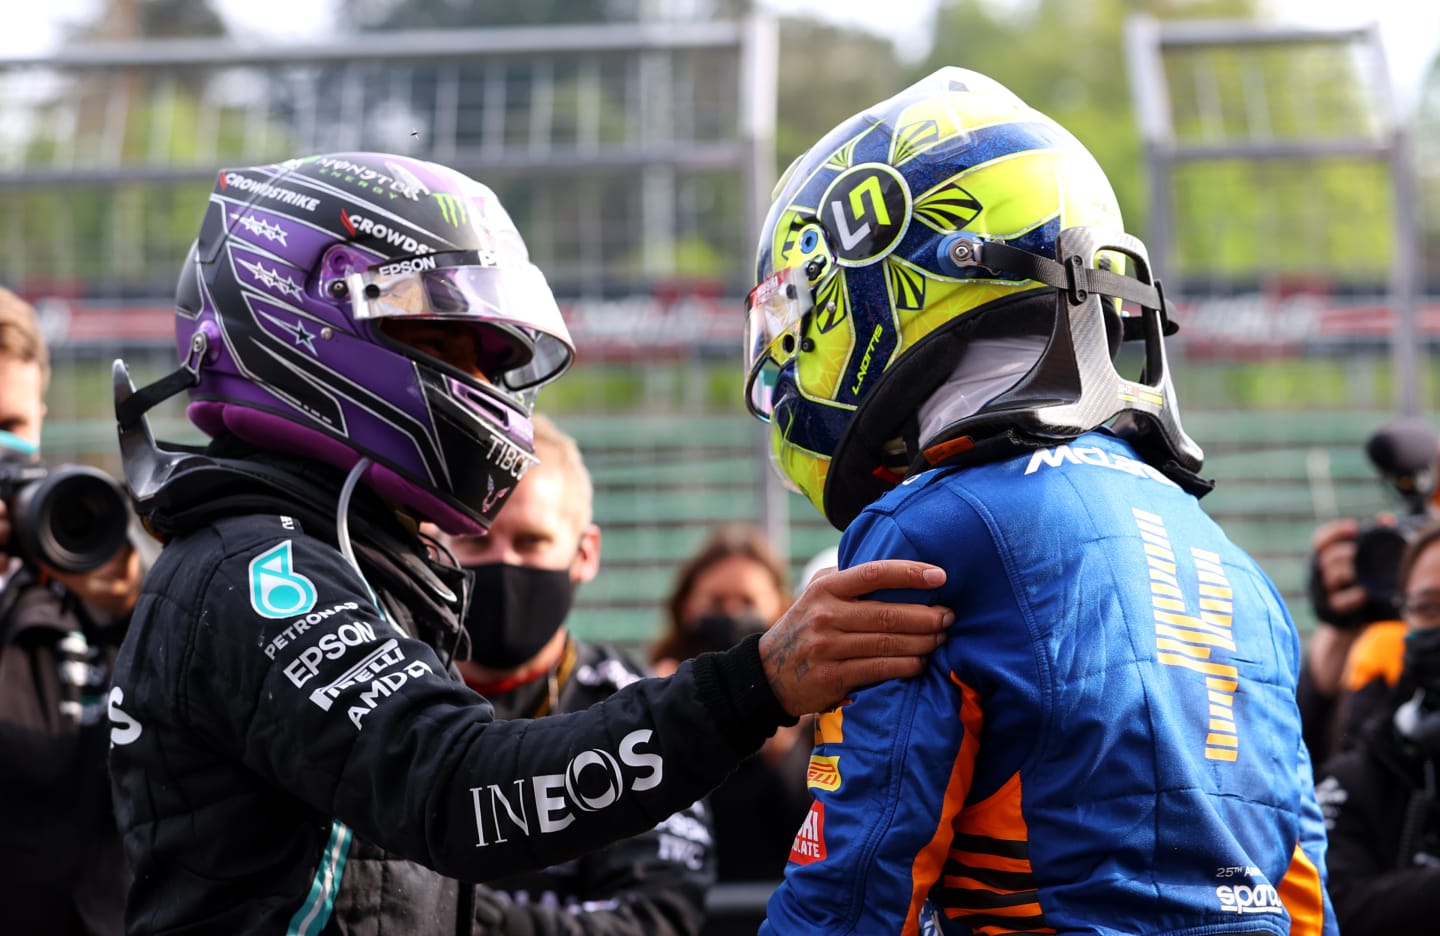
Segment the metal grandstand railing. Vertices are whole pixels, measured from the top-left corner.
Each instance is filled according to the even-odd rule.
[[[540,402],[595,451],[598,509],[608,533],[603,584],[580,594],[579,620],[585,634],[638,642],[653,634],[664,580],[684,551],[698,544],[710,515],[764,522],[782,549],[788,549],[787,499],[763,468],[761,427],[744,419],[736,374],[747,266],[773,177],[776,39],[773,19],[760,13],[739,21],[648,21],[576,26],[353,34],[302,44],[245,44],[222,39],[98,42],[0,62],[0,281],[36,301],[56,350],[44,449],[52,460],[83,460],[116,469],[107,362],[123,355],[141,381],[172,367],[170,295],[217,169],[328,151],[377,149],[433,158],[469,172],[497,190],[555,288],[577,339],[579,365]],[[163,436],[189,432],[177,406],[156,411]],[[813,538],[795,542],[797,568]]]
[[[1396,414],[1419,415],[1427,402],[1420,364],[1423,345],[1440,334],[1440,308],[1418,303],[1416,192],[1409,152],[1409,119],[1398,108],[1377,27],[1334,29],[1229,21],[1163,21],[1136,15],[1126,25],[1131,95],[1143,140],[1151,190],[1146,240],[1182,327],[1171,347],[1178,364],[1188,429],[1207,450],[1206,473],[1220,482],[1205,504],[1272,574],[1303,626],[1314,620],[1302,588],[1311,533],[1322,520],[1392,508],[1361,449],[1369,432]],[[1208,391],[1225,380],[1263,386],[1249,396],[1248,412],[1236,412],[1233,396]],[[1299,393],[1285,384],[1304,375],[1312,384]]]
[[[270,161],[308,152],[373,149],[432,157],[495,183],[528,184],[524,200],[541,202],[524,219],[539,260],[563,283],[608,283],[628,275],[656,279],[676,276],[673,249],[688,226],[700,223],[695,203],[723,179],[725,202],[714,215],[731,228],[703,231],[732,248],[754,228],[773,160],[773,25],[759,17],[743,22],[605,24],[590,26],[361,34],[315,44],[248,46],[225,40],[158,40],[76,46],[42,57],[0,59],[0,187],[14,204],[56,187],[119,194],[141,184],[147,196],[212,179],[218,166]],[[174,231],[135,211],[126,232],[153,251],[154,262],[96,270],[132,282],[147,276],[173,278],[170,257],[187,246],[183,223]],[[22,237],[34,224],[12,216],[3,221],[9,251],[0,272],[13,282],[34,266]],[[601,234],[638,250],[618,261]],[[619,183],[608,187],[568,187],[566,178]],[[67,254],[84,255],[81,245],[69,242]]]

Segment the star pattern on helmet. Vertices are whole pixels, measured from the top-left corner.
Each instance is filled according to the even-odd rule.
[[[302,320],[297,319],[294,325],[283,322],[276,322],[293,336],[297,347],[303,346],[314,355],[318,357],[318,352],[314,344],[314,335],[306,329]]]
[[[287,274],[282,274],[277,270],[268,269],[259,261],[252,263],[237,258],[236,262],[250,272],[258,282],[266,287],[297,299],[301,298],[301,287]]]
[[[282,226],[277,223],[268,222],[250,215],[242,215],[237,218],[237,223],[252,234],[262,237],[271,242],[278,242],[283,246],[288,246],[287,239],[288,235]]]

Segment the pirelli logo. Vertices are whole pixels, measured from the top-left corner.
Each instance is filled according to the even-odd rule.
[[[841,777],[839,769],[839,756],[812,755],[809,762],[806,782],[808,788],[815,788],[833,792],[838,789],[841,783]]]
[[[1157,659],[1163,664],[1187,669],[1203,675],[1206,695],[1206,720],[1203,751],[1208,760],[1236,762],[1240,745],[1233,703],[1239,687],[1238,669],[1226,658],[1236,650],[1232,632],[1233,592],[1217,553],[1193,547],[1187,550],[1196,575],[1191,590],[1183,589],[1177,570],[1176,556],[1161,516],[1136,508],[1131,509],[1144,544],[1156,630]]]
[[[338,679],[313,691],[310,696],[310,701],[322,709],[328,711],[336,698],[344,689],[380,678],[388,669],[406,660],[396,639],[391,638],[341,675]]]

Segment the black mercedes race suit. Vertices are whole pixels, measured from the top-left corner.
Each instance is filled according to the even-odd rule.
[[[665,819],[655,828],[546,869],[494,880],[477,897],[477,918],[509,936],[696,936],[703,925],[706,894],[716,875],[708,806],[702,801]],[[646,675],[638,663],[615,648],[570,638],[553,672],[490,698],[500,718],[525,717],[541,712],[571,712],[588,708]]]
[[[787,718],[767,684],[755,641],[698,659],[667,680],[642,679],[583,712],[534,720],[495,721],[490,705],[455,677],[444,656],[457,637],[459,602],[406,523],[362,487],[348,511],[349,534],[364,580],[335,546],[334,504],[343,476],[312,464],[254,456],[207,472],[225,483],[186,483],[182,472],[145,512],[149,526],[169,538],[145,583],[115,670],[110,700],[111,760],[117,816],[136,878],[126,915],[131,933],[471,933],[473,891],[453,879],[478,881],[552,865],[653,827],[702,797]]]

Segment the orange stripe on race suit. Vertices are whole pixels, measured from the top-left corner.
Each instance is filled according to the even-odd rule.
[[[991,795],[984,800],[967,807],[957,826],[957,833],[1011,843],[1028,843],[1028,828],[1021,811],[1021,798],[1022,788],[1020,776],[1016,773]],[[1025,864],[1023,870],[1030,871],[1029,858],[1017,858]],[[981,852],[977,850],[975,854],[993,854],[997,857],[1006,857],[994,852]]]
[[[950,678],[961,690],[961,705],[957,715],[964,728],[964,735],[945,789],[941,814],[931,840],[916,854],[911,871],[912,893],[903,936],[918,936],[920,914],[933,884],[939,880],[949,846],[954,823],[963,806],[971,785],[983,721],[983,715],[978,694],[951,672]]]
[[[1044,925],[1043,912],[1036,898],[1007,907],[989,905],[995,896],[1034,894],[1035,886],[1032,869],[1028,856],[1028,827],[1021,811],[1022,783],[1017,772],[987,798],[966,807],[957,819],[954,839],[943,881],[946,887],[936,898],[946,916],[970,924],[976,933],[994,936],[1010,933],[1049,933],[1055,930]],[[1017,926],[1011,927],[982,918],[1017,917]]]
[[[813,744],[816,746],[827,743],[843,743],[843,708],[854,700],[847,698],[834,708],[815,717],[813,731]]]
[[[1277,889],[1281,900],[1291,919],[1290,936],[1320,936],[1324,928],[1324,898],[1318,870],[1297,842],[1293,853],[1291,864]]]
[[[1018,890],[1001,888],[975,877],[970,877],[963,874],[947,875],[942,876],[942,882],[948,888],[972,891],[984,891],[989,894],[994,894],[1010,896],[1016,894],[1033,893],[1033,888],[1026,888]]]

